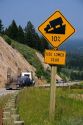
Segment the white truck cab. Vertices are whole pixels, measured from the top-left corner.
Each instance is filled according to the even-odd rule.
[[[34,85],[35,83],[35,81],[34,81],[32,72],[22,72],[21,74],[22,78],[24,76],[28,76],[33,83]]]
[[[30,72],[23,72],[22,71],[21,76],[28,76],[32,81],[32,73]]]

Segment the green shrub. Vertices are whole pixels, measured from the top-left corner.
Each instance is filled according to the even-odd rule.
[[[69,88],[73,89],[83,89],[83,85],[81,84],[77,85],[74,85]]]
[[[5,35],[4,37],[6,42],[10,45],[11,45],[12,41],[9,37]]]

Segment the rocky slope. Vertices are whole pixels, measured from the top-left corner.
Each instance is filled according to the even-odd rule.
[[[18,73],[18,69],[21,69],[21,71],[28,71],[26,70],[31,71],[32,71],[34,76],[35,74],[36,69],[27,62],[24,58],[18,51],[14,49],[5,42],[1,36],[0,38],[0,87],[3,87],[7,80],[7,72],[8,68],[10,68],[12,72],[11,71],[12,76],[16,76]]]

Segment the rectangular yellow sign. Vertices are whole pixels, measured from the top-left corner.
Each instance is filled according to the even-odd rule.
[[[65,51],[61,51],[51,50],[45,50],[45,55],[44,62],[48,64],[52,64],[55,65],[53,64],[61,65],[65,65],[66,56],[66,52]]]

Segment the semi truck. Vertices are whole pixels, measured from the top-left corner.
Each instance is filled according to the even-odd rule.
[[[33,86],[35,83],[35,81],[34,81],[32,72],[24,72],[20,73],[20,74],[17,78],[13,78],[9,77],[6,84],[5,83],[6,90],[17,89],[24,88],[22,87],[29,86]]]
[[[31,86],[35,84],[35,82],[33,78],[32,72],[22,72],[20,78],[19,76],[17,80],[17,84],[19,87],[30,86]]]

